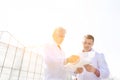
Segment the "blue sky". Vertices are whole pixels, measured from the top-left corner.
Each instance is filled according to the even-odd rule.
[[[1,1],[0,2],[0,30],[3,31],[3,30],[8,31],[14,35],[19,41],[27,46],[38,46],[42,44],[47,41],[51,35],[52,30],[57,26],[63,26],[67,29],[67,33],[64,43],[63,41],[63,46],[65,49],[66,53],[70,53],[68,55],[79,52],[79,51],[82,47],[81,43],[83,35],[89,33],[95,36],[95,41],[94,48],[99,51],[104,53],[110,69],[112,76],[119,77],[120,71],[118,71],[120,66],[119,60],[120,52],[119,48],[120,42],[120,35],[119,37],[120,31],[119,32],[120,22],[120,0],[22,0],[18,1],[14,0],[6,1],[7,0],[3,0]]]

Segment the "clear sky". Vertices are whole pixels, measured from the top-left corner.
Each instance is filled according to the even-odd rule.
[[[119,68],[120,66],[120,57],[119,59],[120,53],[120,38],[119,33],[120,35],[120,28],[119,30],[120,24],[120,0],[18,0],[11,0],[5,1],[7,0],[1,0],[0,3],[0,30],[8,31],[12,34],[22,43],[27,46],[38,46],[42,44],[48,40],[51,35],[53,29],[58,26],[63,26],[67,29],[67,33],[63,46],[65,50],[68,55],[79,52],[79,51],[82,47],[81,42],[83,35],[89,33],[95,36],[95,41],[94,48],[99,51],[104,53],[110,69],[111,73],[112,76],[120,78],[119,74],[120,74]]]

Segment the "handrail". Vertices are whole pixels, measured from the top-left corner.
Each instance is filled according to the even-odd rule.
[[[9,32],[7,31],[0,31],[1,32],[0,39],[2,38],[3,33],[6,33],[10,35],[10,37],[17,41],[19,44],[20,42],[20,46],[21,44],[24,48],[26,46],[24,45],[17,39]]]

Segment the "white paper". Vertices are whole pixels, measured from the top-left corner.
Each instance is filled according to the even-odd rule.
[[[80,55],[80,60],[79,60],[74,63],[69,63],[65,65],[66,68],[72,71],[75,71],[78,67],[82,67],[86,64],[91,64],[91,61],[94,56],[94,53],[83,53],[81,54]]]

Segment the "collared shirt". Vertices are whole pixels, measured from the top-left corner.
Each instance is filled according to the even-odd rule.
[[[76,80],[100,80],[108,77],[109,75],[109,70],[106,62],[103,54],[101,52],[101,54],[97,52],[96,52],[93,50],[91,50],[91,51],[87,53],[85,52],[80,53],[80,57],[82,55],[83,56],[84,54],[84,57],[90,61],[90,65],[94,66],[96,68],[100,71],[100,77],[98,77],[92,72],[90,72],[86,71],[84,67],[83,68],[84,71],[80,74],[76,74],[76,76],[78,79]]]
[[[61,48],[60,50],[57,45],[54,43],[51,44],[47,44],[44,49],[44,61],[45,65],[44,70],[44,80],[66,80],[66,71],[64,67],[65,54],[64,53]]]

